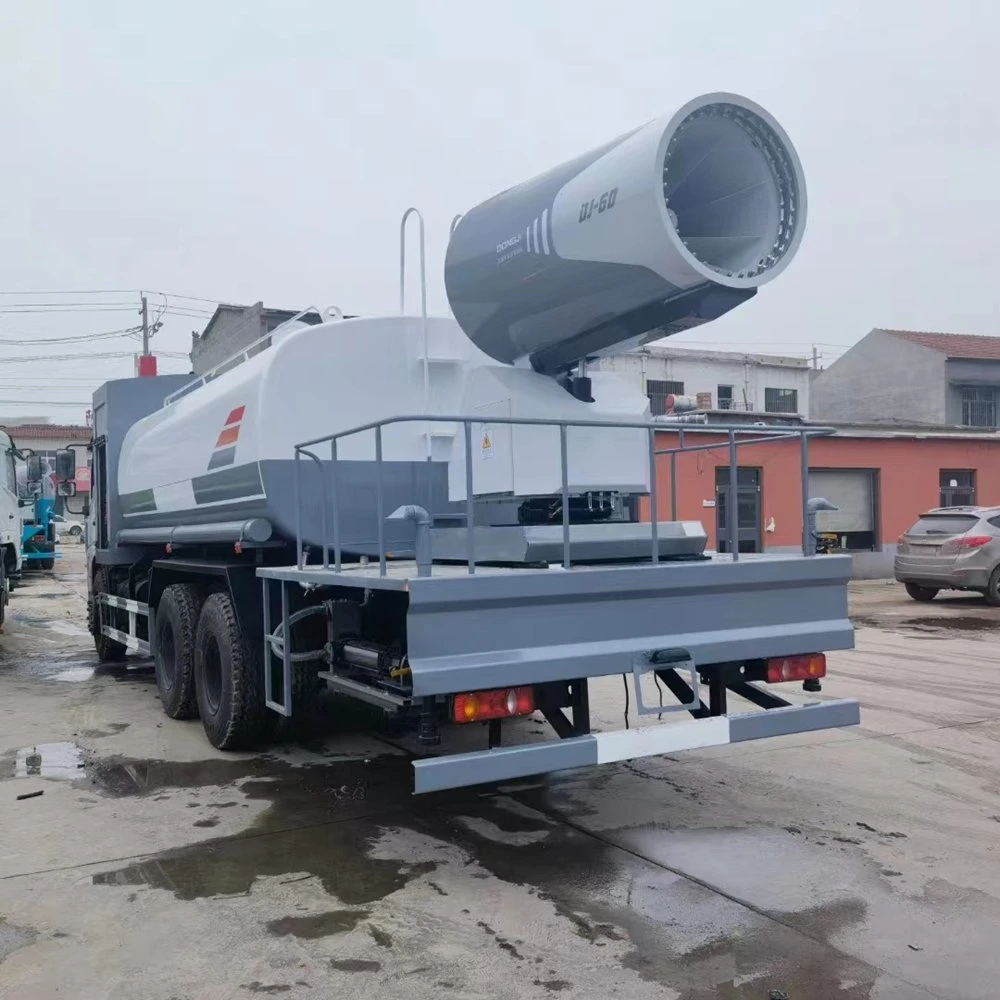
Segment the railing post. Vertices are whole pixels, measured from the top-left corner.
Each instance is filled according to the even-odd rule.
[[[569,508],[568,463],[567,438],[567,428],[565,423],[559,424],[560,438],[561,484],[562,510],[563,558],[563,565],[565,569],[569,569],[571,565],[571,554]]]
[[[383,451],[382,426],[380,423],[375,429],[375,445],[377,473],[377,543],[379,551],[379,568],[380,576],[386,576],[386,560],[384,530],[383,468],[382,461]]]
[[[729,494],[727,506],[728,532],[732,561],[738,561],[739,557],[738,492],[738,464],[736,439],[734,430],[730,429],[728,434],[729,438]]]
[[[467,420],[463,422],[465,453],[466,516],[468,573],[471,575],[475,573],[474,505],[473,486],[471,422]]]
[[[657,564],[659,560],[658,529],[658,506],[657,473],[655,434],[655,428],[651,427],[647,431],[650,473],[650,502],[651,524],[651,537],[652,547],[651,560],[653,564]]]
[[[296,564],[299,569],[304,569],[302,530],[301,489],[300,482],[300,465],[301,449],[296,445],[295,452],[294,487],[296,510]]]
[[[802,543],[803,555],[810,556],[812,549],[809,538],[809,514],[808,510],[809,492],[808,441],[808,432],[804,429],[800,435],[800,467],[802,502]]]
[[[337,485],[337,467],[338,459],[337,440],[334,436],[331,440],[331,503],[333,510],[333,534],[334,556],[334,567],[336,572],[341,572],[342,566],[341,544],[340,537],[339,505]]]
[[[670,456],[670,478],[671,500],[671,521],[677,521],[677,513],[676,453],[672,452]],[[678,427],[677,436],[677,445],[678,449],[682,450],[684,446],[684,433],[682,428]]]

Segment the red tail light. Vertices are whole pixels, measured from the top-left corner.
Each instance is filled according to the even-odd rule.
[[[825,654],[817,653],[786,657],[772,658],[767,661],[767,683],[776,683],[788,681],[816,679],[826,676],[826,665]]]
[[[535,710],[533,688],[529,687],[517,687],[454,695],[452,706],[452,718],[455,723],[467,723],[529,715]]]
[[[963,536],[959,538],[950,540],[942,546],[941,552],[946,553],[977,549],[987,544],[992,540],[992,536],[977,535],[975,536]]]

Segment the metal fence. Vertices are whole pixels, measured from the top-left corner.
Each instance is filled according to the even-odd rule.
[[[464,435],[467,543],[466,563],[469,576],[476,572],[472,431],[474,425],[543,426],[559,429],[561,481],[561,523],[564,568],[571,568],[570,492],[567,439],[569,427],[645,430],[648,440],[649,501],[651,532],[651,563],[659,563],[657,455],[669,456],[671,520],[677,518],[676,455],[720,449],[720,442],[684,445],[684,434],[718,434],[727,438],[730,497],[738,496],[738,450],[740,446],[795,440],[799,441],[802,509],[802,553],[808,556],[808,438],[835,433],[832,427],[771,427],[749,430],[746,425],[707,424],[686,430],[682,426],[645,422],[628,422],[547,418],[481,417],[418,414],[391,417],[302,442],[295,446],[296,554],[298,568],[305,569],[308,546],[303,538],[301,463],[304,458],[318,465],[321,497],[322,567],[341,572],[343,559],[338,501],[338,441],[370,431],[374,434],[376,473],[376,510],[380,577],[387,574],[383,471],[383,428],[402,423],[437,423],[462,425]],[[731,561],[739,561],[738,520],[734,510],[727,515],[728,544]],[[678,447],[656,450],[656,432],[671,431],[678,434]],[[328,467],[313,449],[328,443],[330,450]],[[749,433],[756,436],[741,438],[736,435]]]

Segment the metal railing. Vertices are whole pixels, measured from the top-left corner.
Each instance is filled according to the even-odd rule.
[[[301,465],[303,457],[315,463],[319,470],[323,569],[342,571],[343,557],[338,499],[338,441],[362,433],[373,432],[375,449],[377,544],[380,577],[387,574],[385,534],[386,518],[383,473],[383,428],[404,423],[437,423],[462,424],[464,439],[465,483],[465,517],[467,529],[467,572],[472,576],[476,570],[472,431],[474,425],[530,426],[559,428],[561,485],[560,489],[563,567],[571,568],[571,544],[568,427],[646,430],[648,441],[649,501],[651,532],[651,563],[659,563],[657,456],[666,454],[670,460],[671,520],[677,517],[676,455],[720,449],[724,445],[718,441],[684,446],[684,434],[721,434],[727,438],[729,461],[729,498],[726,514],[727,539],[731,561],[739,561],[738,474],[738,447],[748,445],[799,439],[802,509],[802,553],[809,556],[808,533],[808,438],[831,435],[835,428],[819,427],[771,427],[743,440],[736,435],[757,432],[745,425],[702,425],[686,429],[680,426],[668,428],[678,435],[678,447],[656,450],[656,433],[668,429],[655,423],[520,417],[471,417],[459,415],[432,415],[424,414],[389,417],[295,445],[296,562],[299,569],[305,569],[308,546],[303,536]],[[330,446],[329,466],[312,449],[326,444]],[[333,512],[331,538],[328,513]]]
[[[294,315],[216,365],[211,369],[164,398],[163,407],[168,406],[198,388],[248,360],[270,346],[273,337],[285,326],[295,322],[310,314],[318,315],[323,323],[344,318],[343,310],[336,306],[328,306],[324,311],[314,306],[310,306]]]

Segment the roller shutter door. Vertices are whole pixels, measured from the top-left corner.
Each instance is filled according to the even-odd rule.
[[[873,472],[863,470],[827,470],[809,472],[810,497],[823,497],[838,507],[837,511],[819,512],[817,516],[817,530],[825,532],[874,532],[874,509]]]

